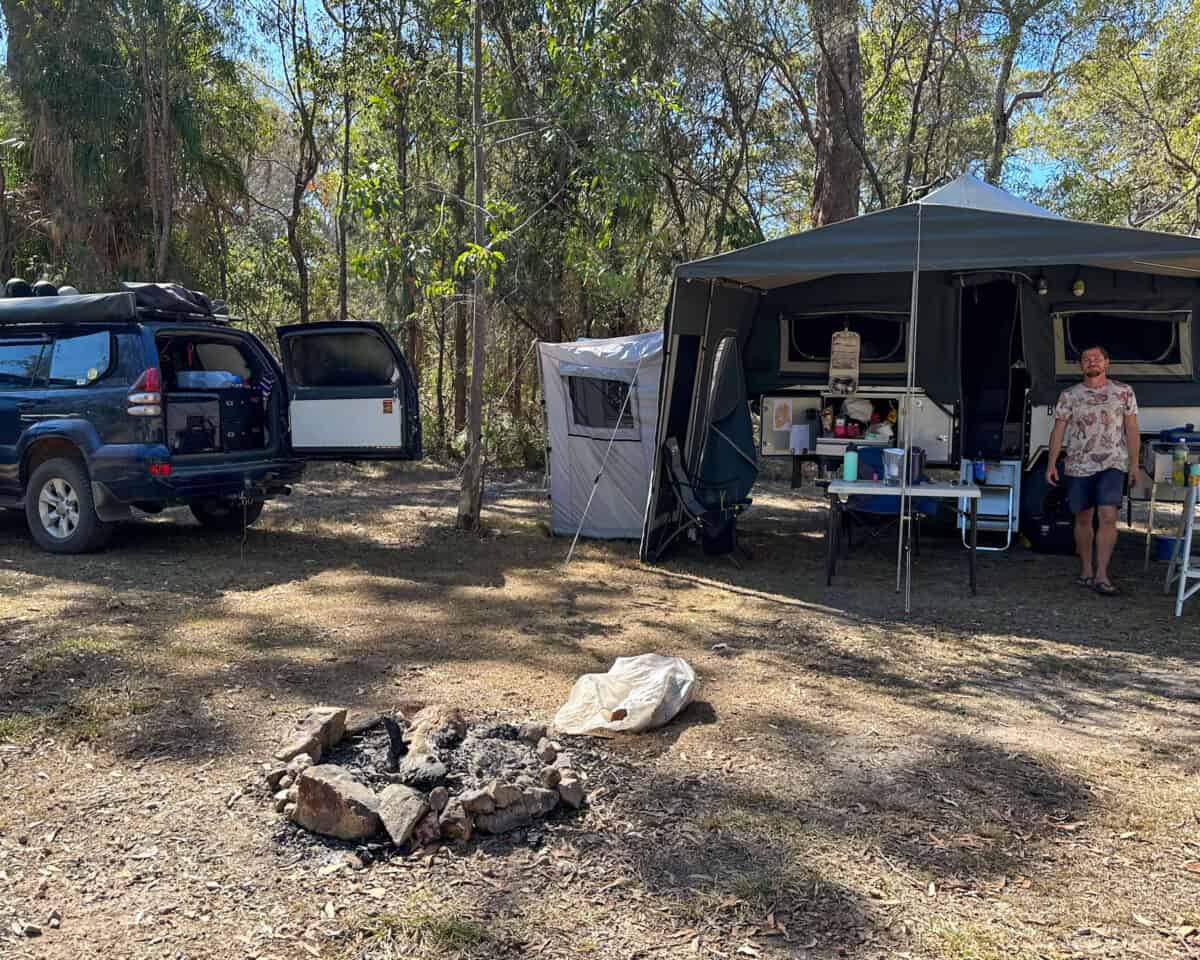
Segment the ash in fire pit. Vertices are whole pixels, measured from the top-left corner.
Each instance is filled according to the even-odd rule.
[[[427,846],[441,839],[467,841],[477,831],[495,835],[521,827],[549,814],[561,804],[578,810],[585,798],[582,777],[570,767],[569,757],[540,724],[469,724],[457,708],[433,704],[407,720],[350,713],[342,708],[317,708],[309,712],[293,734],[283,740],[266,772],[277,810],[310,831],[355,842],[385,832],[394,845]]]

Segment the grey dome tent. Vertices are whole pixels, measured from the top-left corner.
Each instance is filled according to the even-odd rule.
[[[543,389],[547,434],[547,463],[551,503],[551,528],[554,535],[637,539],[641,534],[657,437],[656,424],[662,357],[662,331],[631,336],[560,343],[538,342],[539,368]]]
[[[1019,325],[1028,370],[1030,403],[1049,404],[1057,394],[1054,335],[1051,320],[1055,310],[1075,300],[1082,280],[1088,292],[1078,303],[1145,311],[1149,305],[1200,317],[1200,239],[1136,229],[1099,225],[1062,218],[965,175],[915,202],[681,265],[675,271],[664,333],[664,374],[659,409],[659,445],[641,546],[642,560],[654,560],[687,519],[665,479],[661,451],[670,440],[678,441],[689,470],[700,484],[719,484],[746,451],[734,451],[710,429],[712,400],[739,389],[741,406],[769,392],[817,382],[810,375],[788,369],[781,356],[780,318],[786,313],[801,319],[823,308],[888,310],[908,326],[904,362],[864,383],[919,384],[936,403],[958,404],[963,393],[961,301],[965,275],[996,270],[1018,279]],[[1139,402],[1181,406],[1199,405],[1200,337],[1188,337],[1186,368],[1138,387]],[[721,345],[737,345],[741,373],[726,386],[712,383],[721,358],[730,352]]]

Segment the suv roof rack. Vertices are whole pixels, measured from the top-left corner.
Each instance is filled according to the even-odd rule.
[[[228,325],[235,319],[225,314],[215,314],[207,297],[176,284],[138,283],[122,283],[123,291],[110,293],[0,298],[0,326],[23,324],[48,324],[129,323],[139,319]]]
[[[133,294],[139,315],[144,318],[158,320],[182,320],[223,324],[228,325],[230,317],[214,313],[211,300],[202,292],[190,290],[177,283],[143,282],[121,282],[122,288]]]
[[[236,319],[232,316],[198,312],[187,312],[137,307],[138,318],[166,322],[176,321],[196,322],[227,326]]]
[[[0,298],[0,325],[21,324],[63,324],[131,322],[137,318],[137,306],[133,293],[111,293],[37,297]]]

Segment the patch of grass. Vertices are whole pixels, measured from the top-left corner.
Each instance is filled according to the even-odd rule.
[[[758,843],[773,844],[785,843],[804,837],[804,828],[792,811],[781,806],[751,806],[732,805],[707,813],[699,823],[703,829],[712,832],[729,831]]]
[[[56,660],[77,657],[95,656],[115,653],[125,646],[125,641],[120,638],[93,634],[65,637],[45,646],[30,651],[25,657],[26,663],[35,670],[45,669]]]
[[[13,743],[24,743],[32,738],[38,726],[38,719],[28,714],[18,714],[7,717],[0,718],[0,743],[6,742]]]
[[[79,702],[56,712],[53,721],[62,734],[78,742],[90,742],[100,740],[111,734],[113,724],[150,712],[158,706],[159,701],[152,697],[126,690],[97,690]]]
[[[759,861],[752,868],[733,874],[725,885],[728,895],[744,902],[750,913],[756,915],[785,900],[794,898],[804,886],[807,878],[798,873],[793,865],[785,861]]]
[[[1025,950],[1014,950],[1011,946],[1004,944],[995,933],[978,925],[948,925],[935,927],[931,932],[932,939],[937,948],[937,955],[945,960],[1022,960],[1034,956]]]
[[[170,661],[183,662],[208,660],[225,662],[229,659],[227,653],[223,648],[183,642],[176,642],[170,644],[165,651],[166,656]]]
[[[737,869],[722,871],[712,882],[698,886],[688,885],[694,895],[676,900],[676,907],[681,918],[690,923],[709,919],[715,914],[727,911],[742,919],[760,917],[777,904],[790,903],[816,896],[814,883],[819,882],[796,861],[790,859],[784,854],[764,851],[741,862]]]
[[[480,944],[487,939],[487,932],[482,926],[471,921],[443,914],[420,914],[403,920],[403,925],[409,933],[434,946],[449,949],[459,949]]]
[[[348,960],[378,960],[412,956],[412,949],[435,955],[458,954],[476,947],[484,947],[491,943],[492,937],[487,929],[475,921],[445,912],[421,911],[411,913],[384,913],[368,918],[352,932],[353,945],[342,956]]]

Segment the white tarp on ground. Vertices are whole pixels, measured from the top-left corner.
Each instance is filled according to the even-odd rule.
[[[539,361],[546,409],[552,533],[572,537],[579,525],[611,439],[612,447],[580,534],[592,538],[639,538],[641,534],[655,452],[659,386],[662,366],[662,331],[631,336],[560,343],[538,343]],[[632,383],[632,392],[623,416],[621,410],[627,386]]]

